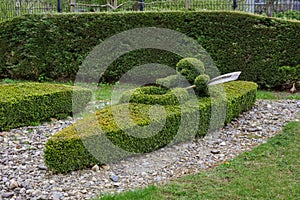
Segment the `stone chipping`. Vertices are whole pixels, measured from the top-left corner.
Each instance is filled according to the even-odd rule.
[[[70,117],[65,120],[54,120],[50,123],[46,123],[36,126],[31,126],[14,129],[7,131],[0,132],[0,199],[12,199],[17,200],[32,199],[51,199],[55,200],[64,199],[88,199],[99,196],[102,193],[114,193],[147,186],[151,184],[164,183],[187,174],[193,174],[226,162],[243,152],[250,150],[277,134],[288,121],[300,121],[300,100],[282,100],[278,101],[262,100],[258,100],[252,109],[241,114],[239,118],[235,119],[223,128],[207,135],[202,138],[195,138],[194,140],[172,146],[168,146],[154,152],[125,159],[117,163],[100,166],[94,166],[89,169],[79,170],[64,174],[54,174],[48,170],[43,161],[43,152],[46,141],[54,134],[76,121]]]

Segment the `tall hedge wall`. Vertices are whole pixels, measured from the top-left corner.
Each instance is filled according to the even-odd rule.
[[[0,78],[31,79],[35,80],[47,78],[58,80],[74,79],[79,66],[90,51],[102,41],[109,37],[126,30],[143,27],[150,27],[167,28],[181,32],[195,39],[210,53],[221,73],[242,70],[241,79],[257,82],[261,87],[277,87],[283,83],[278,67],[283,65],[294,66],[300,63],[300,21],[287,21],[248,14],[235,12],[137,12],[135,13],[101,13],[34,15],[23,16],[4,23],[0,23]],[[102,77],[102,81],[113,82],[120,77],[120,74],[137,65],[154,62],[174,66],[180,58],[172,53],[151,49],[145,49],[132,52],[121,57],[112,64],[109,71]]]

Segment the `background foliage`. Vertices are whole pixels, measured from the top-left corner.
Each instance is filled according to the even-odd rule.
[[[61,14],[33,15],[23,16],[0,24],[0,78],[25,79],[29,80],[50,79],[61,81],[74,80],[77,70],[84,59],[93,48],[107,38],[123,31],[135,28],[146,27],[155,27],[172,29],[183,33],[197,40],[208,52],[215,62],[221,73],[242,70],[241,79],[257,82],[262,87],[276,88],[281,86],[285,81],[282,77],[279,68],[283,66],[293,67],[300,63],[300,21],[289,21],[235,12],[138,12],[135,13],[109,13]],[[135,66],[148,63],[158,63],[167,65],[175,68],[180,57],[171,53],[155,49],[143,49],[126,54],[113,62],[109,69],[102,77],[101,82],[113,83],[119,79],[122,74]]]

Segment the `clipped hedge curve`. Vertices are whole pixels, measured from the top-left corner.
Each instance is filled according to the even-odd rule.
[[[124,133],[116,124],[112,115],[112,108],[102,109],[96,112],[96,122],[88,118],[81,120],[57,133],[48,140],[45,147],[44,156],[45,162],[49,169],[55,172],[62,173],[85,168],[97,164],[103,164],[92,155],[84,145],[83,140],[88,141],[93,145],[99,145],[98,134],[103,134],[102,136],[108,138],[117,146],[132,152],[143,153],[153,151],[167,145],[174,137],[178,130],[181,115],[192,119],[193,115],[187,107],[183,109],[177,106],[165,106],[167,115],[165,125],[160,133],[147,138],[131,137]],[[252,82],[236,81],[224,84],[227,101],[227,108],[226,123],[230,122],[233,118],[238,117],[240,113],[249,109],[254,105],[256,97],[257,85]],[[150,123],[148,112],[151,105],[137,104],[129,104],[131,117],[137,124],[133,126],[129,125],[126,130],[134,129],[138,126],[143,126]],[[211,103],[210,98],[199,98],[200,122],[196,133],[200,136],[206,134],[210,123]],[[116,155],[112,153],[109,158],[114,161],[127,156],[126,154],[120,154]],[[191,131],[184,127],[181,139],[176,142],[189,138],[188,132]],[[112,149],[108,149],[104,146],[96,150],[99,155],[109,151],[113,151]],[[121,110],[128,104],[121,104],[114,106],[114,109]],[[214,122],[216,128],[224,126],[224,122]],[[79,135],[76,126],[79,127],[84,127]],[[161,119],[159,115],[154,123],[159,123]],[[218,104],[217,100],[215,103]]]

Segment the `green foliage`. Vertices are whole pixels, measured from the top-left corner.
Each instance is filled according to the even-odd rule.
[[[134,78],[134,83],[144,83],[145,79],[148,83],[155,82],[157,78],[162,78],[168,75],[173,75],[167,70],[163,72],[161,68],[157,69],[152,69],[149,71],[134,71],[130,71],[130,70],[137,66],[140,66],[151,63],[156,63],[167,66],[171,67],[175,66],[180,58],[180,56],[173,54],[173,53],[158,49],[141,49],[133,51],[121,56],[112,63],[104,73],[99,82],[106,83],[114,83],[120,80],[121,76],[125,82],[129,78],[129,82],[133,82],[130,78]],[[132,72],[128,76],[122,77],[122,75],[129,71]]]
[[[154,12],[102,13],[27,15],[0,24],[0,70],[1,78],[36,80],[40,77],[56,80],[74,80],[77,72],[84,59],[92,49],[106,39],[118,33],[135,28],[148,27],[166,28],[178,31],[198,41],[208,52],[222,74],[235,71],[243,71],[239,79],[257,82],[261,87],[280,88],[284,81],[277,67],[281,66],[294,66],[300,63],[300,22],[265,17],[235,12],[219,12]],[[141,49],[126,54],[115,60],[102,76],[101,81],[108,83],[114,83],[126,72],[136,66],[148,63],[158,63],[175,68],[177,62],[182,58],[172,53],[156,49]]]
[[[296,10],[291,10],[293,11],[288,11],[276,13],[274,13],[274,16],[279,18],[288,19],[300,20],[300,11]]]
[[[17,81],[7,78],[6,78],[2,80],[2,83],[9,84],[10,83],[14,83]]]
[[[300,64],[296,65],[295,67],[285,66],[280,67],[279,69],[282,74],[283,79],[285,82],[285,84],[289,85],[289,86],[297,81],[299,81],[300,79]]]
[[[94,164],[102,164],[101,160],[97,160],[86,148],[87,143],[91,147],[98,147],[94,150],[93,155],[107,155],[103,152],[110,152],[113,150],[107,148],[103,142],[99,138],[109,139],[114,145],[130,152],[139,153],[143,153],[153,151],[162,147],[170,143],[171,141],[175,143],[181,141],[191,138],[191,130],[196,130],[199,136],[207,134],[210,122],[213,121],[216,129],[223,126],[224,121],[216,119],[211,119],[211,109],[214,105],[221,114],[223,106],[222,99],[199,98],[197,110],[201,112],[195,111],[191,112],[190,103],[189,101],[180,106],[176,106],[164,105],[166,116],[156,115],[149,118],[149,112],[152,106],[150,105],[132,103],[115,105],[109,108],[102,109],[96,112],[96,118],[94,121],[95,115],[90,116],[79,121],[54,135],[47,141],[44,152],[45,162],[48,168],[56,172],[66,172],[91,166]],[[231,121],[233,117],[238,117],[240,113],[250,108],[254,105],[256,96],[257,84],[249,82],[237,81],[224,84],[226,95],[227,107],[227,111],[226,122]],[[144,126],[151,124],[159,126],[165,120],[162,128],[157,134],[153,135],[153,131],[146,129],[140,129],[143,131],[137,131],[134,136],[127,134],[128,131],[135,131]],[[182,127],[178,133],[182,118],[193,122],[197,113],[200,114],[198,129],[195,124],[190,127]],[[126,156],[125,154],[113,152],[109,154],[110,160],[115,161]],[[148,87],[144,87],[136,97],[137,100],[142,94],[153,93],[154,88]],[[134,124],[129,123],[128,116],[124,116],[124,110],[130,110],[129,118],[135,122]],[[114,119],[118,119],[125,123],[125,127],[120,128]],[[166,90],[156,89],[155,94],[166,94]],[[82,141],[86,141],[84,145]]]
[[[180,76],[178,75],[172,75],[168,76],[164,78],[160,78],[156,80],[156,84],[163,86],[167,88],[171,88],[178,87],[178,85],[180,81]]]
[[[255,102],[257,90],[253,89],[257,87],[256,83],[251,83],[240,81],[232,81],[234,82],[230,82],[226,83],[226,89],[225,87],[226,93],[226,98],[230,100],[228,101],[227,106],[227,116],[226,121],[227,123],[231,121],[234,118],[239,116],[241,112],[249,110]],[[236,95],[239,94],[243,94],[247,91],[247,95]]]
[[[192,84],[193,84],[196,77],[200,74],[204,74],[205,69],[204,66],[203,62],[202,62],[196,58],[183,58],[178,62],[176,66],[176,70],[182,75]]]
[[[23,126],[30,125],[34,122],[47,121],[52,117],[57,118],[63,118],[72,115],[72,111],[77,112],[85,106],[90,99],[91,95],[90,91],[82,88],[69,86],[60,84],[25,83],[14,83],[10,84],[4,84],[0,85],[0,131]],[[72,97],[78,99],[77,104],[72,107]]]
[[[197,76],[194,82],[195,87],[196,85],[195,90],[196,94],[200,96],[209,96],[208,85],[208,81],[209,83],[210,77],[207,75],[204,74]]]

